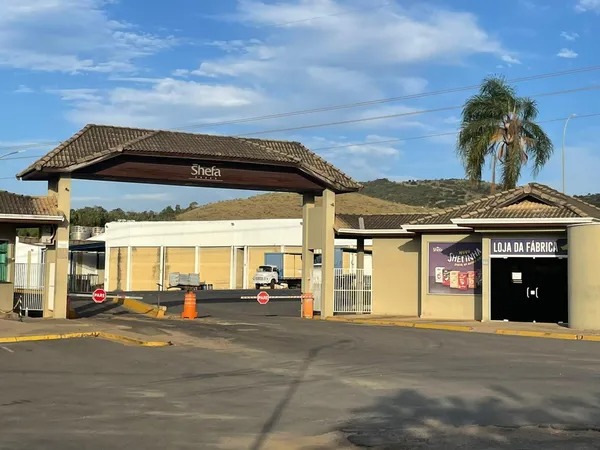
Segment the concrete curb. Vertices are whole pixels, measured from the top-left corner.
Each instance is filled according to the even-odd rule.
[[[166,306],[161,306],[151,305],[140,300],[124,297],[122,298],[117,298],[112,300],[113,302],[118,304],[133,312],[145,315],[154,318],[165,318],[166,313],[167,309]]]
[[[471,332],[475,329],[469,326],[461,325],[438,324],[432,323],[420,323],[400,321],[391,320],[363,319],[352,319],[328,318],[325,320],[349,323],[353,323],[370,325],[389,326],[393,326],[409,328],[443,330],[450,331]]]
[[[170,346],[173,344],[168,341],[146,341],[121,335],[99,331],[94,331],[90,332],[79,332],[56,334],[32,335],[5,337],[0,337],[0,344],[27,342],[68,339],[94,337],[121,343],[124,344],[130,344],[149,347],[161,347]]]
[[[523,330],[519,330],[497,329],[494,334],[514,336],[532,337],[553,339],[566,340],[577,340],[599,342],[600,340],[600,335],[590,335],[578,334],[535,331]]]
[[[491,331],[479,331],[473,327],[462,325],[439,324],[431,323],[421,323],[380,319],[366,319],[358,318],[346,319],[338,317],[332,317],[325,320],[347,323],[384,326],[393,326],[410,328],[440,330],[463,332],[472,332],[486,334],[493,334],[510,336],[531,337],[564,340],[574,340],[596,342],[600,342],[600,335],[589,335],[573,333],[563,333],[525,330],[498,329]]]

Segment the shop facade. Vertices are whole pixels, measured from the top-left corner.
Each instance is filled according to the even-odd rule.
[[[600,233],[589,233],[595,238],[579,239],[576,246],[570,244],[568,236],[574,227],[591,227],[600,221],[600,209],[540,184],[530,184],[463,205],[406,221],[399,215],[393,228],[360,230],[361,235],[373,238],[373,314],[418,317],[430,319],[569,323],[570,311],[582,302],[581,298],[585,295],[588,307],[582,316],[588,316],[595,306],[593,291],[600,297],[600,286],[596,289],[594,276],[579,277],[579,288],[574,291],[568,275],[578,266],[578,273],[589,266],[589,260],[595,256],[584,249],[600,238]],[[343,234],[352,230],[337,230]]]

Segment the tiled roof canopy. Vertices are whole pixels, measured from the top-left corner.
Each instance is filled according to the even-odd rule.
[[[402,226],[426,215],[422,213],[411,213],[409,214],[387,214],[365,215],[343,214],[336,214],[336,229],[348,229],[357,230],[361,229],[361,217],[364,224],[364,229],[369,230],[400,230]]]
[[[97,125],[88,125],[79,132],[16,176],[26,179],[44,179],[39,173],[72,173],[83,167],[121,154],[170,158],[202,158],[225,162],[243,162],[267,165],[296,167],[305,173],[319,180],[326,186],[337,192],[349,192],[359,190],[362,186],[298,142],[267,140],[176,132]]]
[[[600,209],[577,198],[571,197],[542,184],[530,183],[530,184],[483,198],[466,204],[446,209],[434,214],[424,216],[411,221],[409,225],[451,225],[453,219],[525,219],[568,218],[600,218]]]
[[[16,215],[23,216],[27,215],[36,216],[59,216],[56,205],[52,199],[48,197],[34,197],[16,194],[5,191],[0,191],[0,215]]]

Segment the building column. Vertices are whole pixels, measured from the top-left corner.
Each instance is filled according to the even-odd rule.
[[[58,179],[48,180],[48,196],[55,199],[59,213],[63,215],[64,219],[62,223],[57,226],[53,245],[48,247],[46,263],[46,297],[44,303],[44,316],[61,319],[67,318],[68,308],[67,296],[68,292],[69,250],[70,217],[71,205],[71,180],[70,176],[61,175]]]
[[[365,253],[365,240],[363,237],[359,237],[358,239],[357,237],[357,251],[356,264],[356,268],[360,270],[364,269]]]
[[[334,279],[335,257],[335,193],[330,190],[324,190],[322,198],[322,280],[321,305],[321,318],[325,318],[333,316],[334,310]]]
[[[312,293],[312,284],[314,264],[314,250],[309,247],[309,210],[315,207],[315,196],[312,194],[303,194],[302,215],[302,280],[301,289],[302,293]]]

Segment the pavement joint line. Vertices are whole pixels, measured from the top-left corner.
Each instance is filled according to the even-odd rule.
[[[0,344],[15,343],[53,340],[70,339],[94,337],[124,344],[131,344],[148,347],[164,347],[174,345],[169,341],[146,341],[139,339],[117,334],[100,331],[92,331],[88,332],[79,332],[63,333],[49,334],[0,337]]]
[[[409,328],[426,329],[450,331],[463,332],[490,333],[490,331],[480,330],[470,326],[462,325],[458,325],[414,322],[389,320],[383,319],[351,318],[349,319],[337,317],[332,317],[325,320],[347,323],[384,326],[393,326]],[[491,333],[499,335],[545,338],[563,340],[577,340],[595,342],[600,342],[600,335],[596,335],[572,333],[564,333],[548,331],[522,330],[500,329],[495,329]]]

